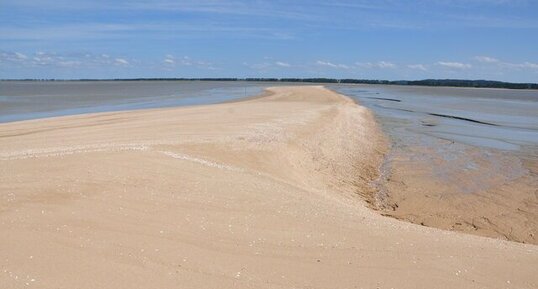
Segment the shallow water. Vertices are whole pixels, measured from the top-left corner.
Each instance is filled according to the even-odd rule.
[[[260,94],[264,88],[275,84],[252,82],[175,81],[56,81],[52,82],[32,81],[0,81],[0,122],[8,122],[49,117],[88,113],[153,108],[219,103],[244,97]]]
[[[524,90],[478,89],[383,86],[331,86],[337,91],[357,99],[362,104],[372,109],[381,120],[390,134],[397,139],[402,138],[401,134],[422,134],[472,145],[505,150],[518,150],[526,146],[538,146],[538,91]]]
[[[389,170],[394,159],[407,159],[406,164],[413,163],[422,167],[428,167],[423,177],[432,177],[443,183],[455,187],[455,191],[469,193],[486,190],[497,184],[489,181],[494,178],[499,178],[507,182],[530,173],[521,163],[521,158],[536,160],[538,156],[538,91],[525,91],[490,89],[474,89],[359,85],[361,86],[339,85],[330,88],[353,98],[373,111],[392,142],[392,149],[387,159]],[[488,164],[478,168],[477,163]],[[477,170],[477,175],[468,173]]]

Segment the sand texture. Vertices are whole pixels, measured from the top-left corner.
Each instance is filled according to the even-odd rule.
[[[388,162],[390,168],[380,184],[380,189],[374,201],[376,209],[380,209],[382,214],[423,225],[525,243],[538,245],[538,158],[531,154],[518,158],[515,153],[490,150],[464,145],[440,139],[434,149],[456,151],[450,156],[458,156],[449,159],[438,153],[431,153],[432,146],[416,146],[393,152]],[[474,167],[468,167],[469,159],[474,163]]]
[[[0,288],[352,288],[538,288],[538,246],[457,233],[417,225],[382,216],[368,208],[358,195],[372,194],[371,181],[377,178],[387,144],[371,113],[348,98],[320,87],[273,87],[271,95],[242,102],[206,106],[82,115],[0,125]]]

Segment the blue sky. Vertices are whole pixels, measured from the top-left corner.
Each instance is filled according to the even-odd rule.
[[[375,1],[349,0],[321,1],[241,0],[225,1],[213,0],[183,1],[161,0],[149,1],[129,0],[0,0],[0,78],[107,78],[140,77],[318,77],[392,79],[455,78],[500,80],[522,82],[538,82],[538,1],[512,0],[424,0],[406,1],[384,0]]]

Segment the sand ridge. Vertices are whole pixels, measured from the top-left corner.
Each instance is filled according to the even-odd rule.
[[[0,125],[0,283],[9,288],[398,288],[536,288],[538,284],[538,247],[438,230],[383,217],[369,210],[357,195],[370,193],[370,182],[377,177],[387,144],[371,113],[348,98],[318,86],[270,88],[271,94],[241,102],[205,106],[94,114],[29,121]]]

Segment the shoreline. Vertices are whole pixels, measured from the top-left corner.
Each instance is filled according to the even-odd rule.
[[[402,143],[398,143],[383,129],[390,146],[380,167],[380,177],[371,183],[377,188],[375,193],[366,197],[369,207],[381,215],[416,224],[446,230],[522,243],[538,244],[536,236],[538,228],[537,202],[532,200],[538,183],[538,160],[533,152],[517,151],[505,151],[489,148],[477,147],[439,138],[435,143],[407,145],[402,147]],[[450,157],[473,159],[481,169],[487,172],[493,169],[487,167],[499,162],[508,171],[521,172],[516,178],[499,174],[489,176],[493,178],[502,178],[490,181],[480,180],[483,189],[470,193],[458,191],[459,187],[451,187],[449,183],[434,174],[436,165],[448,170],[461,171],[460,176],[450,176],[465,182],[474,181],[471,177],[465,176],[467,169],[455,161],[446,161],[440,152],[432,153],[432,147],[452,147]],[[376,115],[376,120],[383,127],[383,121]],[[422,160],[421,154],[428,155],[428,159]],[[479,175],[472,178],[485,178]],[[434,140],[433,136],[426,136]],[[494,159],[494,164],[489,163]]]
[[[383,159],[385,139],[371,111],[357,104],[350,98],[318,86],[269,88],[273,93],[264,97],[239,102],[164,109],[82,115],[0,125],[0,154],[8,158],[0,159],[0,232],[5,237],[0,239],[2,267],[0,282],[15,288],[28,282],[42,288],[176,288],[179,281],[184,287],[259,288],[337,287],[460,288],[502,288],[509,283],[518,288],[534,288],[538,281],[535,266],[538,259],[538,246],[510,242],[429,228],[381,216],[358,201],[357,195],[372,193],[371,184]]]
[[[393,143],[389,135],[384,132],[383,140],[389,148],[379,150],[383,155],[383,162],[379,164],[377,169],[379,177],[368,181],[371,188],[363,188],[358,194],[362,201],[366,203],[371,210],[383,216],[390,217],[402,221],[440,229],[493,238],[500,238],[510,241],[525,243],[538,244],[531,229],[530,238],[512,236],[513,226],[509,226],[516,221],[508,221],[505,228],[499,228],[491,217],[487,219],[486,223],[476,223],[470,220],[481,217],[479,213],[475,212],[463,218],[460,216],[466,212],[450,207],[458,204],[445,199],[443,206],[449,217],[441,217],[431,216],[427,209],[421,214],[408,215],[409,211],[400,212],[396,210],[403,204],[408,205],[405,195],[389,187],[407,181],[401,177],[396,181],[390,179],[393,173],[389,158],[393,152],[391,148]],[[4,123],[0,123],[0,128],[4,125],[8,126],[23,123],[33,124],[48,120],[78,118],[82,119],[121,114],[127,114],[139,112],[155,113],[184,108],[196,108],[210,105],[214,106],[254,101],[273,96],[275,92],[271,89],[279,87],[266,87],[260,94],[233,99],[211,104],[198,104],[166,107],[86,113],[25,120]],[[418,193],[412,192],[414,202],[421,202],[430,192],[422,190]],[[331,91],[337,93],[324,85],[310,84],[306,87],[322,87]],[[360,101],[350,97],[344,96],[351,101],[362,108]],[[381,126],[381,121],[376,117],[374,112],[368,109],[374,117],[376,122]],[[460,214],[457,219],[453,214]],[[529,230],[524,227],[518,230]],[[434,206],[440,206],[440,202]],[[423,166],[425,164],[414,164]],[[452,193],[458,195],[457,191]],[[418,209],[413,207],[413,211]]]
[[[389,112],[378,109],[384,105],[367,101],[372,98],[349,91],[359,101],[365,101],[367,106],[374,112],[377,121],[388,138],[391,147],[381,169],[382,177],[372,183],[378,188],[376,193],[367,197],[370,207],[382,215],[425,226],[524,243],[538,244],[538,206],[535,189],[538,185],[538,156],[532,146],[521,145],[521,149],[504,150],[498,147],[488,147],[489,143],[485,142],[486,147],[456,139],[447,139],[421,129],[421,126],[437,126],[439,120],[432,120],[420,115],[438,115],[439,108],[434,105],[431,110],[417,108],[421,113],[404,117],[392,116]],[[412,111],[413,99],[408,99],[406,93],[393,95],[399,101],[405,101]],[[413,92],[417,95],[428,95],[435,90],[421,89]],[[448,91],[436,88],[435,93],[442,95]],[[472,132],[472,127],[460,127]],[[390,97],[392,91],[388,91],[386,97]],[[373,93],[366,89],[364,94]],[[489,99],[497,97],[489,95]]]

